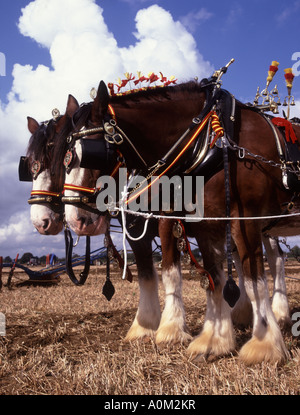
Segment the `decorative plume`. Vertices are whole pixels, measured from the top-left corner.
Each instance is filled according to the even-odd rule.
[[[269,85],[277,71],[278,71],[278,68],[279,62],[273,60],[269,68],[267,79],[267,86]]]
[[[172,84],[176,84],[177,80],[175,76],[171,76],[168,81],[168,78],[164,76],[162,72],[159,72],[159,76],[152,72],[149,73],[147,77],[143,76],[141,71],[137,71],[137,79],[132,73],[126,72],[125,75],[125,79],[118,78],[117,83],[118,84],[108,83],[108,87],[111,96],[120,95],[125,95],[143,90],[149,88],[154,89],[152,88],[163,87],[168,86]],[[127,86],[128,82],[129,84],[130,90],[121,93],[121,89]],[[139,87],[136,89],[131,89],[130,85],[130,81],[133,81],[134,85]],[[157,86],[158,85],[149,86],[157,81],[158,81],[162,84]],[[143,87],[142,83],[147,81],[148,85]],[[118,88],[116,93],[114,87]]]
[[[150,84],[158,80],[159,78],[157,75],[152,72],[151,71],[148,75],[148,79]]]
[[[286,81],[286,85],[288,90],[288,93],[290,96],[293,82],[293,80],[295,76],[292,72],[292,68],[288,68],[284,69],[285,74],[284,76]]]
[[[169,80],[168,80],[163,84],[166,86],[168,86],[172,84],[176,84],[177,80],[176,78],[175,80],[175,76],[171,76]]]

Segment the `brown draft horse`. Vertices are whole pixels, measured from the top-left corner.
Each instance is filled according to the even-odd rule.
[[[245,288],[252,304],[253,314],[253,327],[252,338],[240,349],[240,357],[248,364],[265,361],[279,361],[287,358],[288,353],[270,303],[263,261],[262,230],[271,220],[250,219],[281,214],[286,203],[290,202],[292,194],[283,187],[280,168],[264,160],[270,160],[279,164],[278,152],[271,126],[262,115],[247,106],[237,103],[235,117],[233,141],[250,152],[244,157],[239,159],[237,151],[231,152],[229,160],[230,188],[230,214],[232,218],[247,217],[248,220],[231,220],[231,233],[241,259]],[[152,166],[166,154],[194,117],[200,114],[205,104],[206,96],[205,91],[199,83],[192,82],[169,88],[165,88],[118,97],[109,98],[105,84],[101,83],[94,104],[88,128],[101,125],[108,113],[108,104],[112,105],[118,125],[134,145],[137,151],[146,162],[148,166]],[[207,308],[204,325],[200,334],[189,344],[188,351],[193,357],[211,355],[218,356],[232,352],[235,348],[235,338],[231,318],[231,309],[223,297],[223,290],[226,280],[223,269],[225,234],[225,221],[204,220],[197,223],[186,223],[186,230],[189,235],[195,237],[202,253],[205,267],[213,277],[215,290],[207,290]],[[159,221],[159,233],[161,240],[163,258],[162,267],[162,277],[166,293],[165,306],[156,335],[156,342],[183,340],[188,338],[181,296],[180,254],[176,248],[176,240],[173,234],[173,220],[165,218]],[[205,183],[204,217],[225,217],[225,200],[224,173],[221,169]],[[100,171],[80,168],[82,152],[79,142],[74,140],[73,144],[77,159],[65,181],[77,185],[94,187]],[[86,226],[99,227],[99,219],[92,218],[88,212],[68,206],[67,219],[70,225],[84,234]],[[140,168],[140,160],[125,139],[119,148],[125,158],[128,169]],[[140,317],[142,313],[138,310],[135,322],[130,331],[135,331],[137,324],[141,330]],[[151,320],[155,305],[148,302],[145,307]],[[294,234],[299,233],[296,224],[297,220],[293,220]],[[99,132],[89,138],[99,138]],[[74,195],[73,191],[68,191],[68,195]],[[143,297],[139,307],[143,307]],[[139,336],[132,334],[131,339]],[[256,158],[255,154],[264,157]],[[153,323],[149,326],[155,329]],[[103,132],[100,137],[103,141]]]
[[[68,147],[67,138],[74,127],[81,129],[86,118],[80,114],[90,112],[91,104],[84,104],[79,107],[77,100],[69,94],[65,115],[59,117],[40,124],[32,117],[28,117],[28,129],[32,135],[29,141],[27,153],[28,162],[23,168],[23,178],[20,174],[20,180],[33,181],[32,193],[29,201],[31,208],[31,220],[38,232],[44,235],[55,235],[63,229],[64,223],[63,219],[64,209],[60,199],[63,191],[65,176],[64,157]],[[142,241],[137,242],[128,240],[136,258],[139,280],[145,297],[141,314],[143,317],[141,322],[143,329],[143,335],[151,335],[153,326],[158,327],[160,319],[158,292],[158,277],[154,266],[152,254],[152,241],[158,233],[156,221],[150,220],[147,234]],[[132,218],[131,230],[132,236],[138,236],[142,231],[145,222],[143,218]],[[93,228],[86,227],[85,234],[90,236],[95,233]],[[105,231],[109,225],[110,218],[108,214],[105,219]],[[158,311],[149,315],[148,309],[152,307]],[[74,117],[77,111],[79,112],[78,118]]]

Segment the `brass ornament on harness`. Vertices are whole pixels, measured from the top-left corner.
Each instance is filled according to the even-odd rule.
[[[74,151],[70,149],[66,153],[63,162],[63,164],[66,170],[66,171],[68,175],[71,170],[71,166],[75,159],[75,155]]]
[[[207,290],[209,289],[210,285],[209,279],[206,277],[208,276],[200,273],[199,272],[200,276],[200,285],[202,289]]]
[[[191,259],[189,254],[187,253],[189,252],[184,252],[182,257],[182,261],[184,265],[190,265],[191,263]]]
[[[262,111],[270,111],[275,114],[279,114],[278,106],[281,105],[280,100],[278,93],[277,85],[275,85],[274,89],[269,92],[268,88],[274,77],[278,69],[279,62],[273,61],[269,67],[266,85],[266,87],[260,92],[259,86],[258,88],[253,102],[253,105]]]
[[[60,111],[56,108],[55,107],[52,111],[53,120],[56,121],[60,116]]]
[[[181,237],[177,239],[177,249],[182,252],[183,251],[186,249],[186,242],[184,238],[185,237]]]
[[[90,92],[90,96],[94,101],[97,96],[97,91],[95,87],[93,87]]]
[[[191,276],[195,278],[200,278],[200,286],[205,290],[209,289],[214,290],[214,284],[212,279],[209,273],[203,268],[199,264],[192,253],[188,239],[185,233],[184,227],[181,221],[179,220],[174,223],[172,231],[175,238],[177,238],[177,249],[183,254],[181,258],[184,265],[191,265],[190,272]]]
[[[122,134],[122,130],[120,130],[115,119],[111,118],[109,121],[104,123],[104,130],[106,134],[104,134],[104,137],[106,141],[110,144],[114,144],[118,146],[124,143],[124,138]],[[116,127],[120,132],[121,133],[116,133]]]
[[[34,161],[33,162],[31,166],[31,170],[33,177],[33,178],[35,181],[41,169],[41,162],[40,162],[36,160]]]
[[[116,125],[114,119],[110,121],[114,121],[114,125],[112,122],[105,122],[104,125],[104,129],[107,134],[112,135],[115,133],[115,129],[114,126]]]
[[[181,224],[179,222],[175,222],[173,226],[173,228],[172,233],[173,231],[173,235],[175,238],[179,238],[181,237],[183,233],[183,229]]]

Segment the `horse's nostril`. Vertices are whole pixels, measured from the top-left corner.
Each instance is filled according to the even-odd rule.
[[[42,226],[45,231],[49,226],[49,220],[47,219],[43,219],[43,226]]]
[[[88,222],[85,217],[79,217],[77,220],[79,225],[79,229],[84,229],[82,228],[88,225]]]

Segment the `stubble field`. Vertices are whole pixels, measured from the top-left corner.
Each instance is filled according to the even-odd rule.
[[[152,338],[127,344],[123,340],[134,318],[138,304],[139,292],[136,272],[132,283],[122,281],[119,274],[111,273],[116,292],[109,303],[102,294],[102,288],[105,281],[105,267],[93,267],[85,286],[75,287],[64,274],[58,284],[45,286],[16,284],[28,278],[18,270],[13,278],[12,290],[4,286],[0,294],[0,312],[6,316],[6,336],[0,336],[0,395],[300,395],[300,336],[293,336],[290,329],[283,334],[291,359],[282,365],[260,364],[249,368],[238,360],[238,350],[251,336],[251,328],[243,329],[236,327],[237,351],[229,356],[210,360],[192,361],[186,353],[186,345],[157,346]],[[183,293],[188,328],[194,337],[202,328],[206,306],[205,293],[201,288],[199,282],[184,272]],[[300,311],[300,280],[286,278],[291,314]],[[286,268],[286,275],[296,278],[300,278],[300,264],[289,261]],[[164,302],[164,291],[160,281],[159,290],[162,309]],[[4,284],[7,277],[4,272],[3,277]],[[269,276],[270,288],[272,284]]]

